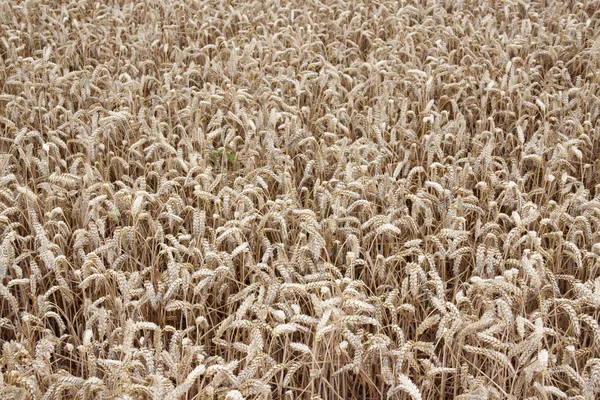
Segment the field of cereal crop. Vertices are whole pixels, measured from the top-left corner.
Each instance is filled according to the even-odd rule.
[[[0,399],[195,399],[321,399],[563,399],[593,400],[600,391],[600,1],[457,0],[337,1],[79,0],[0,0]]]

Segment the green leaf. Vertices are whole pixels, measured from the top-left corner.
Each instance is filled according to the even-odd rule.
[[[227,159],[233,163],[234,165],[236,162],[236,158],[235,154],[232,153],[228,151],[227,150],[226,155]]]

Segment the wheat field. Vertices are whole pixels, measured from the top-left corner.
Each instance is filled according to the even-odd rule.
[[[0,399],[262,399],[567,399],[590,400],[600,397],[600,1],[407,1],[232,1],[182,0],[112,1],[0,0]]]

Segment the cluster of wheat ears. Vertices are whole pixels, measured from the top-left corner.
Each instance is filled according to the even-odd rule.
[[[600,1],[354,1],[54,0],[0,1],[0,399],[216,399],[593,399],[600,395]]]

